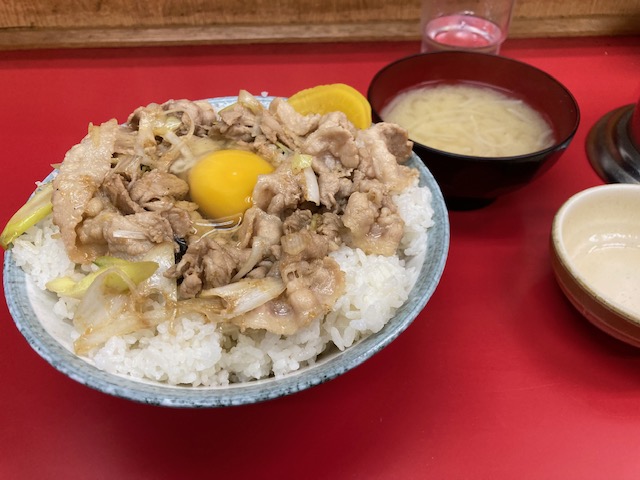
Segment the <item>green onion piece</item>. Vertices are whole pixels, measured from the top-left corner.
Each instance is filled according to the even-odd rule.
[[[90,273],[80,280],[75,281],[69,277],[60,277],[49,281],[46,285],[47,289],[62,296],[66,296],[76,298],[82,298],[90,286],[96,279],[100,275],[108,271],[118,270],[131,280],[136,285],[149,278],[158,269],[158,263],[149,261],[133,262],[117,258],[118,262],[112,261],[110,265],[105,266],[96,271]],[[130,285],[118,275],[109,275],[105,281],[104,285],[118,292],[124,292],[128,290]],[[113,259],[116,257],[100,257],[104,259],[107,258]]]
[[[313,158],[311,155],[303,154],[297,152],[293,155],[291,166],[294,173],[297,173],[311,166]]]
[[[5,250],[9,248],[13,241],[31,227],[49,215],[53,210],[51,199],[54,185],[50,182],[41,186],[35,193],[11,218],[0,235],[0,245]]]

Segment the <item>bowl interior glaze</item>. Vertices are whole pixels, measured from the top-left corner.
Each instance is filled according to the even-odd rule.
[[[613,184],[594,187],[574,195],[563,205],[554,218],[551,236],[552,266],[560,287],[577,309],[594,325],[613,336],[629,344],[640,346],[640,185]]]

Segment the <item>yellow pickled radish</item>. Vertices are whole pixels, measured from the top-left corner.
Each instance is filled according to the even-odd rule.
[[[372,120],[371,111],[371,107],[368,101],[359,91],[348,85],[340,83],[321,85],[302,90],[289,97],[288,102],[297,112],[306,115],[315,113],[320,114],[325,114],[335,111],[339,111],[343,112],[356,128],[365,129],[371,125]]]

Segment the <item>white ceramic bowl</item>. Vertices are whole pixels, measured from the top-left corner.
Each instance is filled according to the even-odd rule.
[[[54,300],[35,287],[22,270],[15,264],[11,251],[5,252],[4,273],[4,289],[8,307],[18,328],[35,351],[54,367],[74,380],[105,393],[143,403],[166,406],[192,408],[229,406],[254,403],[297,392],[334,378],[359,365],[386,346],[405,330],[423,309],[439,283],[447,258],[449,242],[449,219],[442,194],[434,178],[417,156],[413,155],[407,164],[417,169],[420,174],[420,185],[429,187],[432,193],[433,218],[436,225],[430,228],[428,238],[429,246],[417,281],[408,299],[383,329],[359,342],[342,352],[335,351],[321,355],[316,364],[281,378],[271,378],[222,387],[177,387],[110,374],[97,368],[89,361],[73,354],[69,336],[60,331],[60,326],[50,313]],[[236,97],[224,97],[209,101],[218,109],[236,101]],[[270,97],[260,99],[267,105]]]
[[[573,305],[594,325],[622,341],[640,347],[640,185],[622,184],[613,184],[593,187],[578,193],[569,199],[559,210],[554,218],[551,236],[552,266],[559,285]]]

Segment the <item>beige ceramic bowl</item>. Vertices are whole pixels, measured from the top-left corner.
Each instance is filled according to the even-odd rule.
[[[594,187],[583,191],[570,198],[558,211],[553,222],[551,237],[552,265],[559,285],[570,301],[590,322],[611,335],[627,343],[640,347],[640,185],[622,184],[612,184]]]

